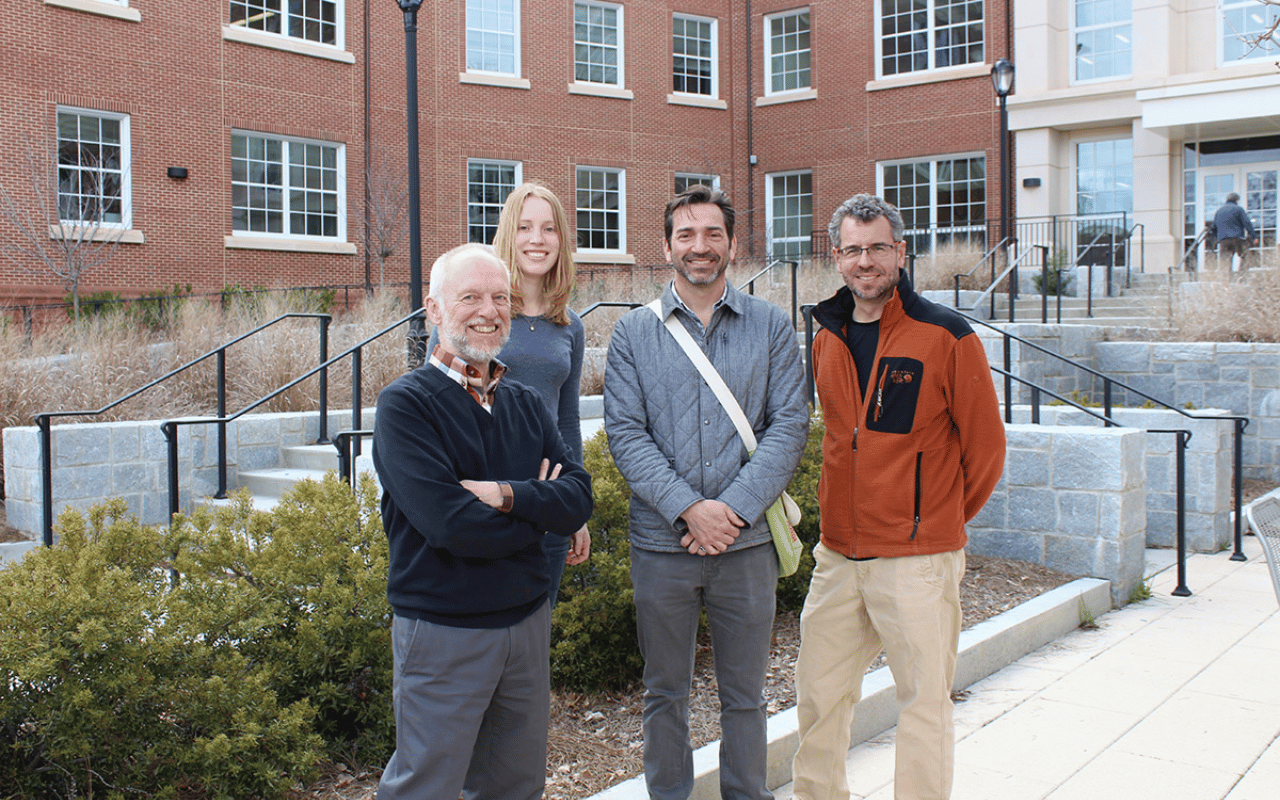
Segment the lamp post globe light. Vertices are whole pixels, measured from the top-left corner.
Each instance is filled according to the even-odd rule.
[[[1000,115],[1001,207],[1001,247],[1007,248],[1010,235],[1010,224],[1009,213],[1011,209],[1012,181],[1012,170],[1009,162],[1007,97],[1013,89],[1015,74],[1014,64],[1008,58],[1000,58],[993,65],[990,73],[994,90],[998,98]]]
[[[396,0],[404,15],[406,59],[406,100],[408,163],[409,266],[410,270],[409,297],[410,311],[419,313],[410,320],[407,340],[408,364],[411,369],[424,363],[427,338],[423,317],[420,212],[420,168],[416,34],[417,30],[417,14],[423,0]]]

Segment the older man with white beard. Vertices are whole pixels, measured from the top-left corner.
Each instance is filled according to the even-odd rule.
[[[592,510],[590,477],[572,458],[539,394],[520,384],[501,380],[505,368],[496,359],[511,330],[509,270],[486,245],[465,245],[442,255],[432,268],[426,314],[442,335],[427,364],[393,381],[379,396],[372,457],[384,490],[380,511],[389,540],[388,598],[393,608],[394,700],[397,747],[381,777],[378,799],[488,797],[500,800],[535,800],[544,794],[549,701],[550,573],[542,545],[543,536],[570,536],[585,524]]]

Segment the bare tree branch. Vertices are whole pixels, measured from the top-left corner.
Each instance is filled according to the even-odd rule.
[[[14,228],[16,235],[0,243],[0,252],[21,269],[37,275],[53,274],[72,296],[74,318],[79,319],[81,282],[87,273],[110,260],[115,255],[127,226],[105,223],[102,196],[63,196],[59,186],[55,154],[51,152],[46,158],[39,158],[37,149],[28,138],[26,149],[26,171],[30,192],[24,197],[16,195],[0,180],[0,213]],[[128,167],[125,163],[122,178],[127,181]],[[97,166],[90,157],[87,164],[91,169]],[[64,219],[63,210],[75,214]],[[98,193],[101,187],[94,185],[93,190]]]
[[[370,145],[372,151],[371,166],[366,179],[366,202],[368,210],[368,221],[363,230],[363,246],[376,259],[379,269],[379,288],[385,288],[385,262],[397,252],[406,234],[408,189],[406,176],[395,171],[390,161],[379,156],[376,150]]]
[[[1260,49],[1280,50],[1280,13],[1272,18],[1267,26],[1259,32],[1253,35],[1237,34],[1237,38],[1246,44],[1247,48],[1239,58],[1243,58]],[[1261,6],[1280,7],[1280,0],[1256,0]],[[1276,66],[1280,68],[1280,62],[1276,62]]]

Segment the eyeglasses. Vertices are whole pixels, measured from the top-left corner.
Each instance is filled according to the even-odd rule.
[[[892,253],[896,252],[897,243],[891,243],[879,242],[866,247],[849,246],[836,250],[837,257],[843,260],[858,260],[864,252],[874,260],[882,259]]]

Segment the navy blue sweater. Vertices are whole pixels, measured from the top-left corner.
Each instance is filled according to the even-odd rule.
[[[540,541],[544,535],[569,536],[587,522],[592,510],[591,479],[579,463],[573,461],[544,402],[534,390],[513,381],[499,382],[491,413],[483,409],[462,387],[429,363],[398,378],[379,395],[372,458],[384,490],[380,509],[389,541],[388,598],[396,614],[456,627],[493,628],[512,626],[536,610],[550,590],[550,577]],[[462,479],[508,481],[513,491],[513,509],[505,514],[485,504],[459,483]],[[536,480],[541,458],[563,465],[556,481]]]

